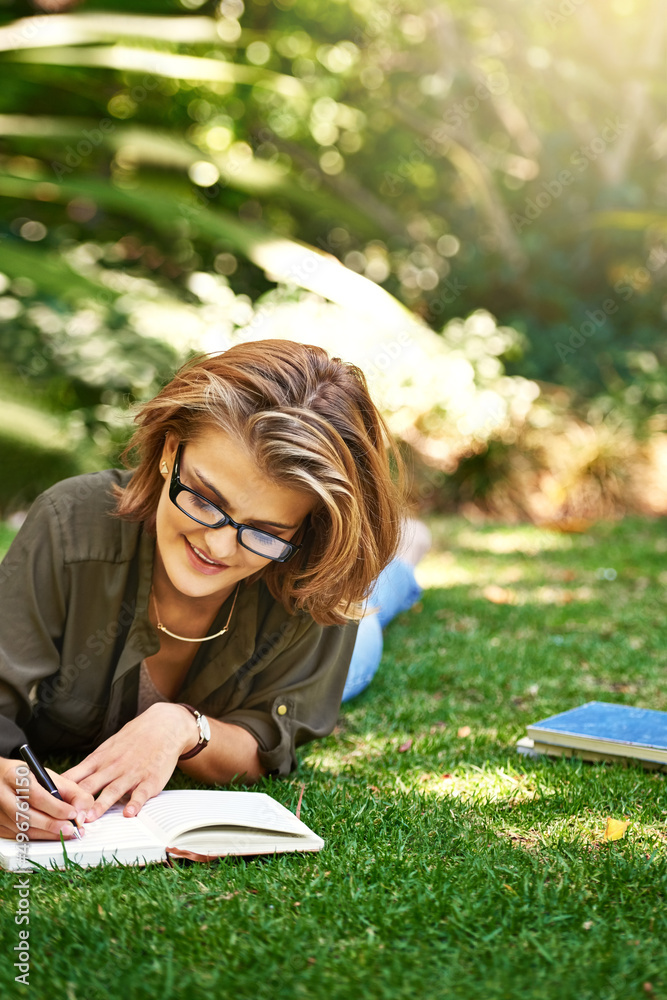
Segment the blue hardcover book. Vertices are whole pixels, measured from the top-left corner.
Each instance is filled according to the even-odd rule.
[[[533,741],[535,752],[562,754],[568,750],[578,751],[578,755],[590,759],[607,759],[611,757],[633,758],[658,764],[667,764],[667,712],[639,708],[618,704],[593,701],[528,726],[527,734]]]

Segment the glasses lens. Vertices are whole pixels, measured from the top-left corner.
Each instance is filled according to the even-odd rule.
[[[282,559],[291,549],[285,542],[278,538],[267,533],[253,529],[244,528],[241,532],[242,544],[257,554],[267,558],[274,559]]]
[[[176,506],[186,514],[205,524],[213,525],[219,522],[222,518],[220,511],[215,507],[204,500],[193,494],[184,491],[179,493],[176,499]]]

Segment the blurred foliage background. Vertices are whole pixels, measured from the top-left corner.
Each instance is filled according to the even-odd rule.
[[[148,397],[192,351],[219,351],[240,339],[280,336],[316,343],[362,366],[412,466],[415,505],[576,526],[579,519],[667,509],[667,343],[666,19],[663,0],[204,0],[36,0],[32,3],[0,2],[0,444],[3,456],[0,511],[20,509],[55,478],[115,463],[131,429],[128,403]]]

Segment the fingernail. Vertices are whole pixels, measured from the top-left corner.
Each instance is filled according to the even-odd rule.
[[[80,828],[85,823],[87,815],[86,811],[82,811],[77,814],[76,818],[77,824]]]
[[[135,815],[136,813],[136,807],[134,806],[128,806],[126,810],[126,815],[127,817],[131,817]]]
[[[71,823],[67,823],[60,829],[64,837],[74,837],[74,828]]]
[[[90,822],[94,821],[96,817],[95,812],[92,808],[86,812],[85,817],[85,821]]]

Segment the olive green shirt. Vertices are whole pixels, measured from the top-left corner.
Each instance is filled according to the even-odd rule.
[[[37,498],[0,568],[0,756],[16,756],[17,747],[27,739],[38,753],[89,752],[136,716],[140,662],[159,650],[159,636],[147,617],[156,539],[141,526],[113,516],[112,484],[126,485],[131,473],[113,470],[66,479]],[[335,725],[356,635],[356,625],[321,627],[306,613],[291,615],[272,597],[262,579],[248,585],[242,581],[228,633],[201,645],[175,700],[191,704],[208,716],[247,729],[259,743],[259,762],[269,773],[287,775],[296,765],[295,747],[330,733]],[[221,607],[210,632],[221,630],[231,608],[231,595]]]

